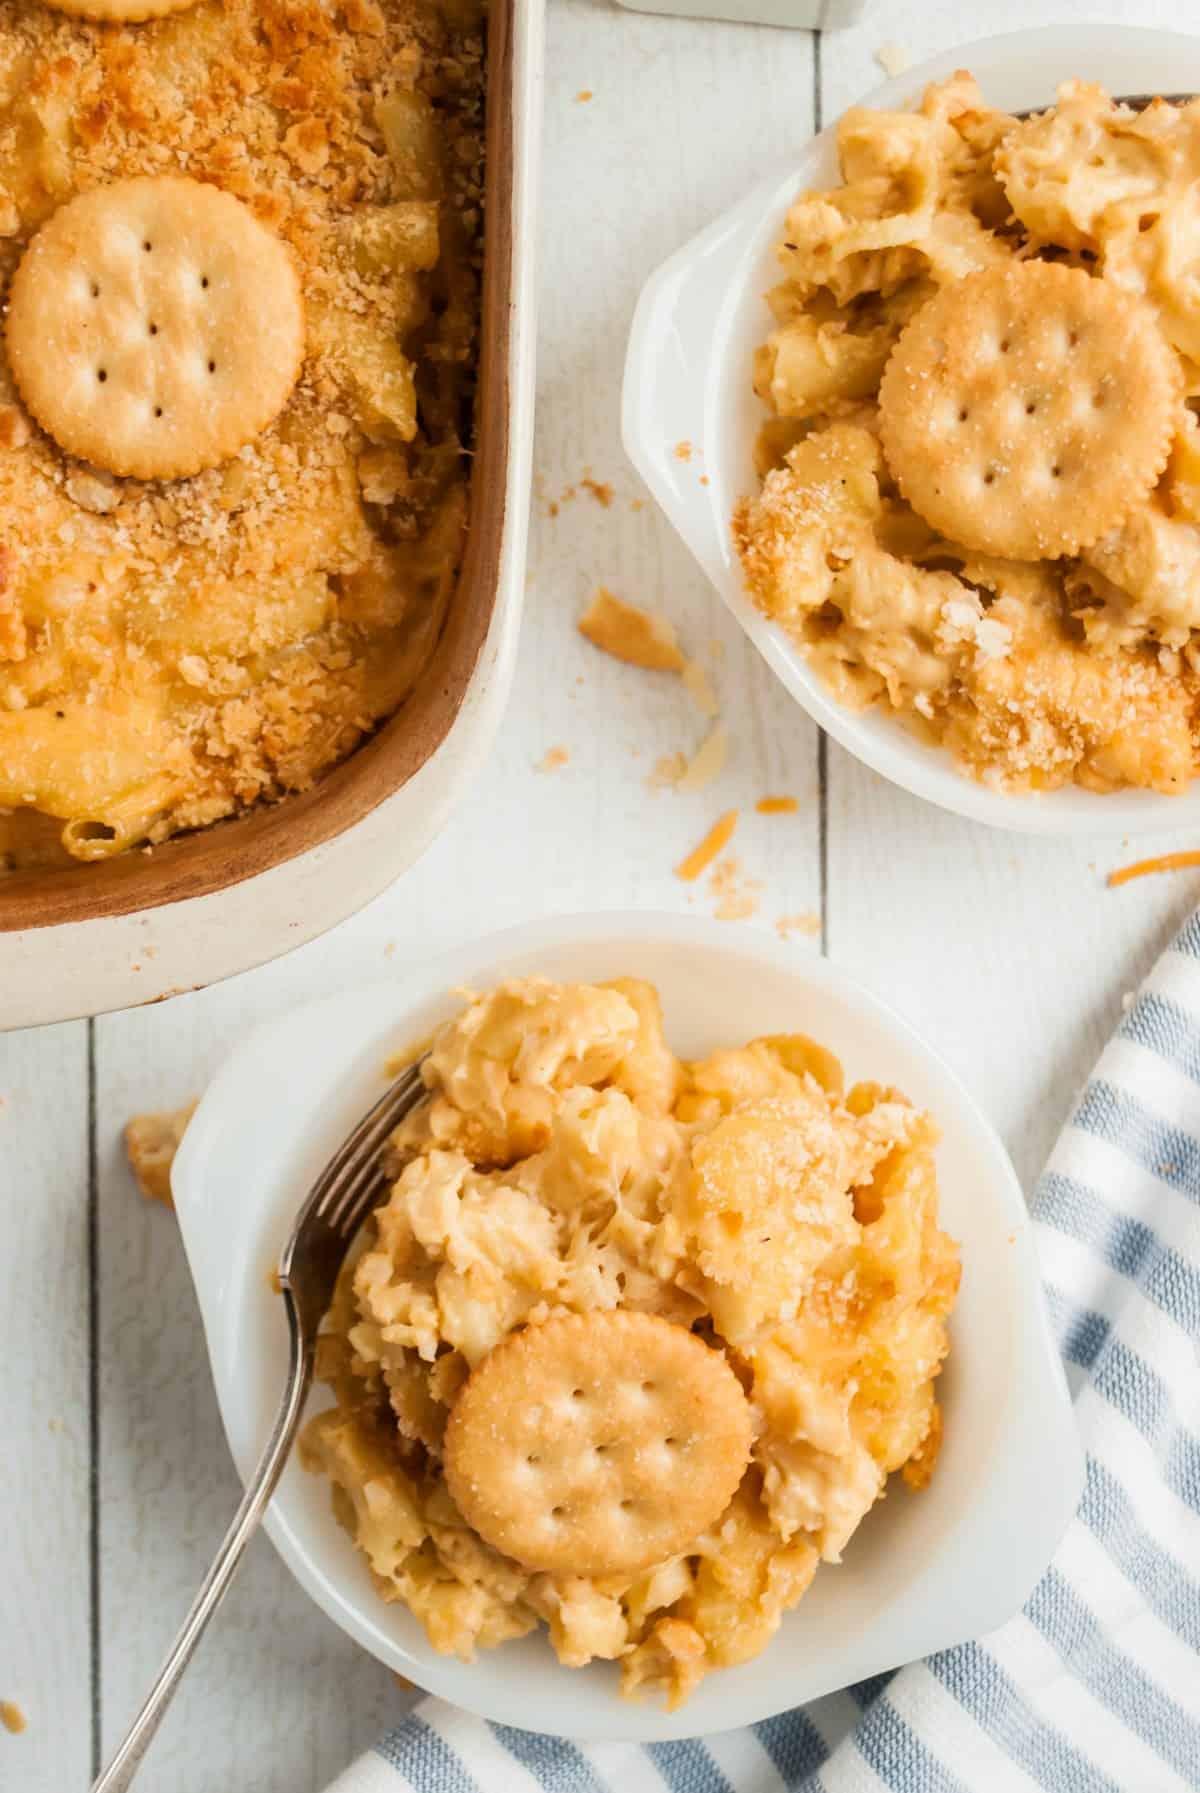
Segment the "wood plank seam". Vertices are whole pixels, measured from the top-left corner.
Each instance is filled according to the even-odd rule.
[[[100,1514],[100,1365],[99,1342],[100,1313],[99,1240],[99,1188],[98,1165],[96,1033],[95,1019],[87,1020],[86,1077],[88,1212],[87,1240],[89,1297],[88,1345],[89,1519],[89,1646],[91,1714],[91,1770],[93,1778],[100,1773],[102,1739],[101,1704],[100,1561],[99,1536]]]

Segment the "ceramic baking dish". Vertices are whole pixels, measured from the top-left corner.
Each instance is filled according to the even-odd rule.
[[[541,112],[543,7],[540,0],[493,0],[488,46],[485,270],[478,420],[467,549],[457,591],[433,662],[410,699],[372,739],[307,793],[154,849],[93,865],[0,878],[0,1030],[92,1014],[200,987],[290,950],[355,912],[400,875],[428,845],[485,755],[503,711],[512,674],[523,592],[532,427],[537,158]]]
[[[729,522],[738,498],[757,489],[752,448],[763,413],[751,387],[752,354],[773,324],[763,295],[779,276],[772,251],[790,204],[801,191],[837,182],[833,131],[824,131],[773,172],[746,199],[686,245],[653,275],[642,293],[632,328],[624,385],[623,432],[627,452],[663,510],[768,663],[801,706],[843,747],[899,787],[970,819],[1016,830],[1055,835],[1135,834],[1200,825],[1200,778],[1180,797],[1135,790],[1100,795],[1073,786],[1041,794],[1006,794],[962,776],[945,750],[925,744],[876,706],[857,715],[835,701],[792,641],[750,603],[733,550]],[[1048,105],[1058,84],[1074,76],[1097,81],[1117,96],[1200,91],[1200,38],[1144,29],[1102,25],[1062,25],[959,45],[875,90],[861,103],[876,108],[906,107],[932,81],[964,67],[977,77],[989,102],[1013,112]],[[691,445],[686,459],[675,452],[683,440]]]

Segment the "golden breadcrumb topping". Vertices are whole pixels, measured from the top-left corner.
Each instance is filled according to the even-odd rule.
[[[482,31],[472,0],[208,0],[177,15],[124,29],[0,0],[0,278],[6,286],[31,234],[72,195],[125,176],[176,173],[213,183],[240,200],[287,245],[299,268],[307,315],[307,354],[297,386],[278,420],[223,465],[178,482],[121,481],[67,457],[30,421],[0,365],[0,502],[8,525],[0,552],[0,868],[72,855],[88,859],[194,827],[309,785],[405,699],[434,646],[456,574],[466,515],[466,435],[476,338],[482,142]]]

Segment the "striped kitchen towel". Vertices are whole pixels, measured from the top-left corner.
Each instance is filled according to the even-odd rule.
[[[332,1793],[793,1793],[1196,1793],[1200,1786],[1200,913],[1184,927],[1124,1016],[1051,1159],[1035,1196],[1038,1246],[1053,1324],[1066,1362],[1087,1457],[1086,1493],[1055,1558],[1021,1614],[988,1636],[739,1732],[647,1747],[625,1744],[578,1745],[490,1724],[430,1698],[335,1783]]]

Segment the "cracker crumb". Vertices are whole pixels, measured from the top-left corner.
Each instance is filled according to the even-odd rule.
[[[738,810],[732,809],[721,815],[703,839],[676,868],[676,876],[687,882],[695,882],[719,856],[731,839],[737,826]]]
[[[15,1735],[24,1732],[27,1728],[28,1721],[24,1712],[18,1705],[11,1701],[3,1700],[0,1704],[0,1723],[11,1733]]]
[[[115,479],[108,473],[81,467],[71,470],[65,481],[65,491],[81,508],[94,514],[107,514],[116,509],[120,502],[120,490]]]
[[[744,878],[740,861],[733,855],[716,865],[709,880],[709,890],[716,900],[715,919],[726,921],[744,920],[753,917],[758,911],[760,893],[763,887],[760,881]]]
[[[815,937],[820,931],[821,924],[819,915],[810,909],[779,917],[774,926],[781,939],[789,939],[794,932]]]
[[[665,616],[626,602],[604,587],[600,587],[577,623],[579,631],[598,648],[627,663],[646,669],[681,673],[686,663],[673,626]]]
[[[759,799],[755,806],[757,813],[765,815],[784,814],[791,814],[796,812],[799,806],[797,800],[790,796],[774,796],[768,795]]]
[[[728,729],[723,723],[717,723],[704,740],[689,762],[686,769],[677,782],[677,788],[682,791],[697,792],[704,790],[721,775],[725,766],[728,748]]]
[[[682,462],[691,461],[693,450],[691,442],[685,439],[677,443],[674,450],[675,457]]]
[[[874,52],[874,59],[883,72],[891,78],[897,78],[911,67],[912,58],[908,50],[895,42],[888,41],[879,45]]]
[[[547,750],[534,769],[540,773],[552,773],[567,765],[570,758],[569,750],[565,746],[555,745]]]
[[[681,672],[682,683],[701,714],[711,719],[719,714],[719,705],[708,674],[704,667],[697,660],[686,660]]]
[[[149,1113],[134,1118],[126,1125],[124,1137],[128,1161],[142,1196],[173,1209],[170,1179],[171,1168],[186,1127],[198,1104],[194,1101],[177,1110]]]

